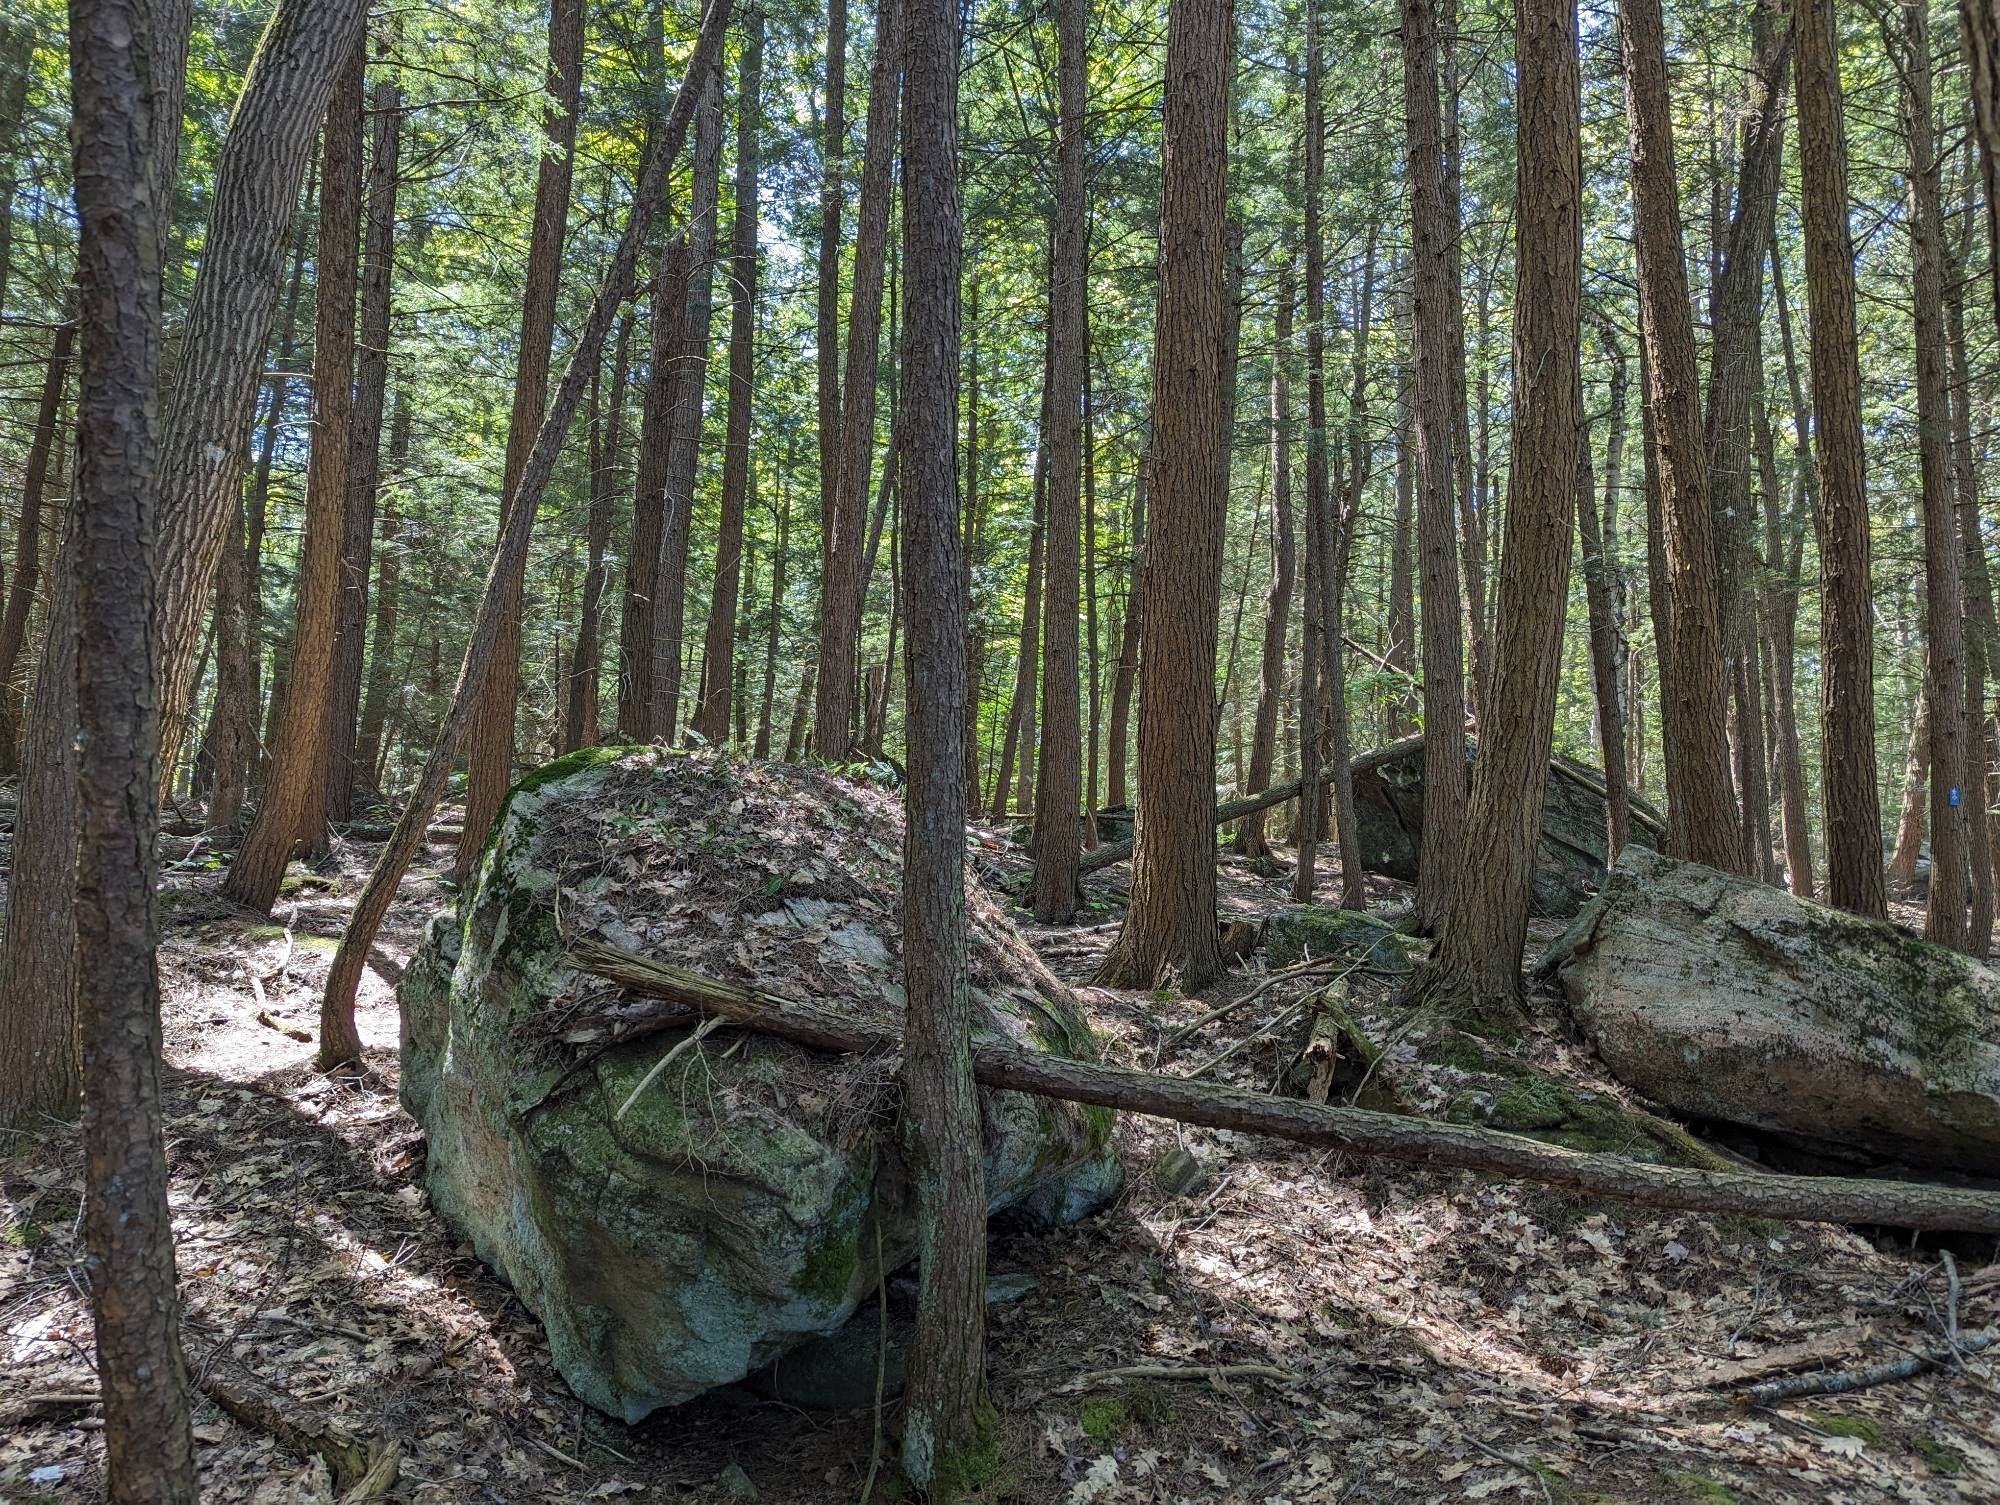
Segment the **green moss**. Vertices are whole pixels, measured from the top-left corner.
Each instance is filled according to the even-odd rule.
[[[325,875],[313,873],[292,873],[282,878],[280,886],[280,895],[293,895],[304,892],[330,892],[338,888],[338,881]]]
[[[1665,1474],[1666,1482],[1682,1491],[1684,1499],[1697,1505],[1738,1505],[1738,1498],[1733,1492],[1709,1477],[1690,1471],[1678,1471]]]
[[[524,775],[508,792],[510,800],[515,795],[531,793],[589,767],[612,761],[645,748],[646,744],[611,742],[581,748],[559,757]]]
[[[1112,1110],[1106,1107],[1094,1104],[1085,1106],[1084,1113],[1088,1127],[1087,1146],[1091,1152],[1099,1151],[1110,1143],[1115,1125],[1115,1116]]]
[[[837,1305],[846,1300],[858,1262],[858,1245],[856,1229],[842,1225],[834,1227],[823,1242],[808,1254],[799,1272],[797,1286],[801,1293],[830,1305]]]
[[[1568,1120],[1573,1099],[1560,1086],[1544,1078],[1527,1078],[1511,1084],[1495,1099],[1490,1120],[1495,1127],[1516,1132],[1530,1132],[1556,1128]]]
[[[1077,1420],[1085,1436],[1101,1446],[1110,1446],[1124,1433],[1130,1419],[1126,1402],[1117,1395],[1102,1395],[1089,1397],[1079,1406]]]
[[[933,1463],[930,1497],[934,1505],[957,1505],[972,1500],[1000,1499],[1011,1493],[1019,1469],[1003,1447],[998,1413],[989,1405],[982,1405],[975,1419],[975,1436],[965,1445],[940,1449]]]
[[[1932,1472],[1948,1477],[1956,1477],[1963,1469],[1963,1458],[1956,1452],[1932,1438],[1917,1438],[1912,1445],[1915,1451]]]
[[[15,1247],[27,1247],[37,1242],[43,1235],[44,1229],[39,1225],[30,1221],[16,1221],[0,1226],[0,1242]]]
[[[1494,1071],[1493,1058],[1469,1037],[1454,1031],[1441,1038],[1427,1053],[1430,1060],[1469,1073],[1488,1073]]]
[[[1880,1424],[1870,1419],[1835,1413],[1808,1411],[1807,1416],[1815,1425],[1832,1436],[1858,1439],[1872,1446],[1883,1446],[1888,1435]]]

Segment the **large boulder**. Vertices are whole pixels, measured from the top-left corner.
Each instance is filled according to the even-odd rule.
[[[1552,758],[1544,795],[1542,828],[1530,895],[1531,913],[1547,917],[1574,916],[1603,883],[1608,857],[1608,807],[1602,771],[1572,758]],[[1424,813],[1424,759],[1420,738],[1382,750],[1391,757],[1373,755],[1357,761],[1353,777],[1359,838],[1365,868],[1406,882],[1416,883]],[[1631,804],[1630,843],[1655,848],[1664,837],[1664,821],[1651,805],[1634,795]],[[1468,766],[1477,755],[1476,739],[1467,738]]]
[[[696,1040],[687,1025],[661,1030],[662,1006],[624,997],[570,965],[567,948],[584,936],[883,1022],[900,1022],[900,807],[892,795],[818,771],[652,748],[602,748],[561,759],[514,789],[458,908],[436,919],[403,981],[403,1101],[428,1134],[428,1185],[436,1206],[545,1323],[555,1363],[580,1398],[629,1421],[745,1376],[805,1339],[834,1332],[915,1246],[911,1194],[897,1141],[894,1060],[828,1058],[760,1034],[725,1032]],[[1108,1113],[1007,1093],[982,1093],[990,1211],[1036,1225],[1077,1218],[1101,1204],[1118,1184]],[[971,988],[980,1028],[1067,1054],[1090,1055],[1093,1037],[1077,1005],[975,884],[969,898]]]
[[[1640,849],[1627,849],[1599,898],[1540,962],[1559,979],[1572,1013],[1616,1077],[1680,1114],[1746,1126],[1876,1161],[1893,1160],[1983,1175],[2000,1174],[2000,973],[1883,922],[1868,921],[1798,899],[1783,890]]]

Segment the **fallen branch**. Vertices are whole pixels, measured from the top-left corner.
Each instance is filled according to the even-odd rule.
[[[973,1074],[982,1085],[1332,1148],[1359,1156],[1478,1171],[1648,1206],[1751,1217],[2000,1233],[2000,1194],[1905,1182],[1789,1176],[1654,1166],[1609,1154],[1580,1152],[1502,1132],[1348,1107],[1324,1106],[1112,1066],[1061,1058],[988,1037],[971,1043]],[[630,989],[814,1048],[837,1053],[893,1054],[902,1048],[900,1031],[666,965],[635,953],[587,941],[574,948],[571,960],[582,970]],[[668,1017],[657,1028],[688,1023]]]
[[[1813,1395],[1850,1393],[1901,1380],[1953,1363],[1960,1356],[1979,1353],[2000,1341],[2000,1330],[1991,1330],[1960,1336],[1955,1346],[1929,1353],[1917,1353],[1859,1370],[1841,1371],[1820,1371],[1782,1376],[1755,1384],[1738,1393],[1743,1405],[1769,1405],[1780,1401]]]
[[[302,1458],[319,1458],[326,1463],[336,1496],[342,1505],[366,1505],[385,1496],[396,1482],[401,1458],[397,1444],[376,1448],[330,1419],[307,1410],[290,1396],[245,1376],[208,1376],[200,1387],[228,1415],[247,1427],[271,1438]]]
[[[1263,1363],[1237,1363],[1205,1366],[1134,1365],[1089,1372],[1064,1383],[1060,1388],[1060,1392],[1074,1392],[1115,1380],[1214,1382],[1228,1379],[1263,1378],[1283,1382],[1297,1377],[1285,1369]]]

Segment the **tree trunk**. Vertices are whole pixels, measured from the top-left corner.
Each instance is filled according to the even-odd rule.
[[[1336,688],[1321,681],[1327,656],[1330,512],[1325,393],[1325,279],[1322,204],[1324,165],[1324,77],[1318,0],[1307,0],[1305,24],[1305,73],[1304,212],[1308,405],[1305,503],[1302,524],[1305,543],[1298,742],[1301,791],[1296,820],[1296,862],[1291,893],[1295,902],[1310,902],[1316,883],[1317,846],[1326,826],[1319,771],[1327,716],[1322,701]]]
[[[781,475],[776,544],[773,554],[772,577],[766,633],[758,722],[753,754],[758,759],[768,758],[771,753],[781,615],[785,596],[790,542],[791,512],[791,441],[788,435],[785,467]]]
[[[1665,621],[1655,612],[1656,639],[1661,643],[1661,736],[1667,751],[1669,851],[1732,873],[1745,870],[1746,859],[1731,780],[1727,725],[1728,685],[1709,484],[1674,152],[1660,0],[1621,0],[1620,8],[1639,273],[1641,327],[1647,353],[1645,399],[1652,418],[1651,458],[1659,483],[1662,554],[1653,573],[1661,579]]]
[[[602,653],[602,604],[609,573],[606,552],[610,542],[618,476],[621,467],[625,393],[628,378],[631,317],[629,310],[620,317],[612,360],[612,380],[601,431],[594,422],[592,432],[601,434],[600,448],[594,457],[591,479],[591,501],[587,524],[587,561],[580,608],[578,636],[566,701],[564,751],[594,744],[599,738],[599,687]],[[593,403],[598,389],[599,373],[592,372]]]
[[[85,1172],[83,1221],[106,1449],[105,1497],[117,1505],[193,1505],[199,1495],[186,1372],[178,1342],[179,1314],[163,1128],[154,841],[159,795],[159,728],[153,631],[158,480],[162,238],[172,199],[148,187],[161,156],[171,156],[180,125],[177,86],[154,70],[179,67],[190,20],[185,4],[78,0],[70,8],[75,198],[79,230],[76,277],[81,345],[74,539],[74,641],[78,842],[76,852],[77,1000],[82,1020]]]
[[[1234,65],[1232,0],[1180,0],[1169,16],[1153,395],[1156,494],[1145,576],[1145,672],[1140,685],[1139,808],[1129,910],[1098,975],[1106,985],[1152,987],[1171,977],[1184,989],[1201,988],[1223,970],[1215,921],[1215,671],[1223,530],[1226,508],[1220,461],[1228,144],[1228,96]]]
[[[1331,811],[1341,859],[1341,907],[1358,911],[1366,907],[1365,877],[1351,772],[1351,729],[1346,694],[1345,651],[1345,600],[1354,538],[1372,465],[1368,404],[1370,331],[1372,326],[1377,229],[1371,225],[1368,235],[1353,333],[1352,379],[1348,407],[1348,465],[1344,493],[1337,517],[1329,510],[1327,525],[1333,530],[1325,549],[1328,565],[1323,604],[1327,619],[1323,646]]]
[[[1792,892],[1802,898],[1814,897],[1814,878],[1796,703],[1794,638],[1801,587],[1806,517],[1817,512],[1812,418],[1804,399],[1792,334],[1782,257],[1775,253],[1775,236],[1770,265],[1773,299],[1798,444],[1790,522],[1781,524],[1776,513],[1778,491],[1768,406],[1760,401],[1760,466],[1764,467],[1767,487],[1767,539],[1774,563],[1783,556],[1783,595],[1772,611],[1774,701],[1784,702],[1779,725],[1788,875]],[[1754,370],[1762,381],[1761,353]]]
[[[1974,787],[1968,738],[1964,620],[1966,616],[1952,459],[1947,330],[1944,311],[1945,264],[1939,163],[1934,121],[1931,49],[1927,13],[1919,6],[1905,9],[1905,50],[1901,71],[1904,133],[1911,161],[1908,173],[1918,442],[1925,557],[1926,615],[1925,701],[1929,710],[1931,872],[1924,931],[1929,940],[1961,950],[1972,950],[1969,922],[1969,815],[1984,804],[1967,797]]]
[[[1930,730],[1931,702],[1921,693],[1913,706],[1902,784],[1902,794],[1892,853],[1884,874],[1887,882],[1906,889],[1914,883],[1925,839],[1928,811],[1926,796],[1933,742]],[[1930,675],[1927,665],[1923,679],[1928,683]]]
[[[1151,439],[1144,441],[1136,469],[1128,530],[1129,548],[1125,606],[1113,678],[1106,749],[1106,806],[1119,809],[1128,805],[1127,780],[1129,733],[1133,695],[1138,676],[1144,621],[1144,583],[1148,541],[1148,496],[1152,481],[1153,461]]]
[[[684,236],[658,252],[649,291],[648,376],[644,391],[635,467],[620,641],[618,732],[625,740],[643,742],[655,736],[653,689],[654,626],[664,513],[666,471],[676,408],[677,363],[674,353],[680,330],[679,302],[686,279],[688,255]]]
[[[750,454],[754,388],[754,346],[758,281],[757,220],[758,143],[764,19],[760,10],[751,17],[740,60],[731,263],[731,316],[728,406],[714,582],[705,634],[702,683],[692,729],[712,745],[727,741],[735,660],[745,509],[750,483]]]
[[[811,709],[813,705],[817,663],[808,663],[799,681],[787,733],[783,761],[796,762],[804,755],[809,741]]]
[[[1059,112],[1057,159],[1058,188],[1050,287],[1051,340],[1046,551],[1043,609],[1042,728],[1035,790],[1033,910],[1042,925],[1072,922],[1080,899],[1078,872],[1082,763],[1078,633],[1085,344],[1089,233],[1086,176],[1086,0],[1056,0]]]
[[[1267,596],[1252,747],[1245,783],[1249,789],[1265,789],[1271,781],[1284,688],[1286,640],[1297,567],[1291,492],[1291,415],[1288,365],[1292,349],[1294,292],[1290,260],[1286,259],[1279,268],[1269,395],[1270,459],[1272,481],[1270,534],[1271,578]],[[1262,811],[1237,825],[1234,848],[1239,854],[1255,857],[1266,855],[1265,816]]]
[[[1582,415],[1579,369],[1582,187],[1580,81],[1576,0],[1517,0],[1516,286],[1510,483],[1493,668],[1464,832],[1451,833],[1463,845],[1434,954],[1414,987],[1477,1017],[1506,1017],[1520,1010],[1520,969],[1552,737],[1568,582]]]
[[[505,535],[524,467],[546,411],[557,294],[569,207],[584,44],[584,0],[551,0],[543,132],[547,143],[539,158],[503,479],[499,532]],[[505,593],[492,673],[480,690],[469,739],[465,822],[454,866],[454,879],[464,884],[513,777],[514,729],[519,687],[520,623],[526,556],[503,582]]]
[[[351,53],[362,26],[359,0],[280,0],[260,45],[217,161],[213,204],[202,259],[183,324],[177,371],[161,442],[157,614],[163,765],[171,763],[194,692],[194,672],[214,570],[236,507],[244,446],[283,260],[276,250],[288,222],[335,72]],[[0,967],[0,1117],[24,1108],[58,1115],[73,1112],[79,1090],[74,999],[76,928],[71,892],[77,837],[73,639],[76,626],[74,534],[58,554],[48,612],[47,643],[27,730],[15,833],[4,966]],[[185,70],[177,57],[156,59],[165,94],[157,108],[178,121]],[[175,153],[169,148],[151,171],[156,192],[170,195]]]
[[[1620,628],[1614,594],[1615,564],[1611,552],[1610,532],[1600,515],[1589,462],[1589,435],[1586,421],[1579,460],[1579,487],[1576,506],[1586,597],[1591,667],[1600,751],[1607,788],[1607,856],[1614,864],[1630,834],[1630,795],[1624,756],[1626,734]],[[1624,353],[1607,321],[1598,328],[1610,362],[1605,489],[1607,512],[1611,509],[1620,478],[1629,378]]]
[[[820,227],[816,269],[816,329],[817,429],[820,469],[820,517],[823,522],[836,516],[839,493],[839,449],[842,430],[840,346],[840,262],[845,204],[843,172],[847,130],[845,108],[847,32],[847,0],[828,0],[825,59],[824,104],[820,132],[821,162]],[[828,532],[823,525],[820,531],[821,580],[826,579]]]
[[[1452,361],[1454,321],[1461,319],[1459,286],[1451,274],[1456,211],[1447,200],[1436,69],[1438,42],[1435,0],[1402,0],[1401,23],[1412,245],[1411,259],[1418,528],[1422,600],[1421,637],[1427,811],[1421,869],[1433,876],[1418,888],[1419,927],[1435,935],[1445,919],[1446,873],[1456,859],[1455,847],[1463,826],[1468,792],[1464,756],[1465,691],[1454,511],[1456,439]]]
[[[715,253],[718,226],[722,123],[721,73],[719,65],[705,85],[695,119],[693,197],[687,236],[686,290],[675,363],[673,424],[666,465],[659,554],[656,567],[651,654],[651,717],[655,735],[671,744],[677,737],[683,667],[686,570],[710,356]]]
[[[1408,353],[1409,303],[1406,291],[1398,297],[1394,502],[1391,529],[1386,640],[1383,654],[1385,665],[1413,687],[1416,681],[1416,622],[1411,531],[1415,508],[1416,470],[1413,424],[1414,405],[1411,390],[1415,375]],[[1383,740],[1395,740],[1408,732],[1408,689],[1402,689],[1385,706]]]
[[[1016,775],[1025,787],[1035,758],[1035,701],[1039,661],[1039,633],[1041,625],[1047,515],[1048,445],[1039,441],[1031,481],[1031,527],[1022,613],[1015,664],[1015,678],[990,809],[991,818],[1004,821],[1010,810],[1024,810],[1026,787],[1017,788]],[[1044,338],[1043,389],[1038,435],[1046,435],[1049,427],[1051,346]]]
[[[963,747],[965,784],[968,818],[977,819],[983,810],[983,782],[979,742],[979,729],[986,649],[983,614],[975,604],[974,572],[980,558],[982,540],[980,419],[981,403],[979,348],[979,291],[976,273],[967,279],[965,294],[965,361],[966,365],[964,499],[961,560],[961,592],[967,617],[967,671],[966,724]]]
[[[313,440],[308,469],[305,533],[300,549],[296,616],[289,673],[263,800],[228,873],[223,890],[233,901],[268,914],[296,845],[322,850],[325,844],[328,723],[345,538],[354,405],[355,306],[361,212],[364,49],[359,41],[329,103],[323,148],[313,370]]]
[[[919,1274],[919,1320],[911,1357],[902,1457],[903,1470],[918,1488],[948,1497],[994,1423],[985,1398],[983,1338],[986,1200],[978,1102],[970,1062],[971,1005],[966,972],[963,748],[966,650],[956,458],[962,237],[957,156],[959,9],[950,0],[915,0],[909,7],[903,232],[910,293],[901,360],[902,408],[907,423],[905,591],[910,603],[907,647],[909,775],[904,853],[903,934],[925,936],[925,944],[904,951],[907,1015],[901,1076],[914,1183]]]
[[[639,253],[665,194],[668,175],[685,139],[702,81],[718,68],[732,0],[709,0],[685,77],[658,132],[649,137],[626,223],[522,471],[509,521],[484,584],[451,704],[415,786],[357,902],[329,969],[322,1000],[319,1062],[323,1068],[342,1064],[341,1043],[354,1040],[355,992],[369,952],[411,860],[425,840],[431,815],[445,788],[480,689],[493,660],[510,580],[525,560],[533,516],[556,465],[566,433],[604,349],[620,307],[630,295]]]
[[[370,569],[380,482],[380,449],[387,388],[394,234],[399,175],[401,93],[395,82],[383,77],[374,86],[370,123],[372,146],[360,281],[360,326],[346,504],[330,710],[327,720],[327,817],[338,825],[352,819],[355,782],[373,783],[373,764],[357,759]]]
[[[819,665],[812,749],[821,758],[837,762],[847,755],[855,713],[855,680],[861,618],[869,465],[875,450],[876,394],[881,314],[898,120],[898,82],[902,64],[904,11],[890,0],[878,6],[876,52],[871,76],[847,338],[833,509],[825,515],[819,630]]]
[[[1812,409],[1816,433],[1818,480],[1816,499],[1821,571],[1822,733],[1822,801],[1826,813],[1828,894],[1834,906],[1872,918],[1886,915],[1874,736],[1870,542],[1856,334],[1854,254],[1848,218],[1846,146],[1832,0],[1796,0],[1793,12],[1802,209],[1811,334]]]
[[[381,788],[386,749],[384,738],[392,679],[396,668],[396,635],[400,612],[400,585],[402,554],[402,524],[393,490],[385,501],[375,565],[374,616],[368,673],[357,737],[356,767],[374,788]],[[407,390],[399,390],[389,440],[389,470],[392,483],[401,475],[407,463],[411,424],[411,402]]]
[[[37,589],[43,528],[42,513],[50,460],[59,436],[62,404],[76,327],[67,321],[56,329],[40,395],[32,438],[26,459],[20,509],[16,530],[13,578],[0,619],[0,776],[19,773],[17,746],[21,694],[14,684],[16,668],[26,639],[29,615]]]

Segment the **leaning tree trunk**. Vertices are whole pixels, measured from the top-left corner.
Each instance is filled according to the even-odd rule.
[[[43,526],[42,512],[51,457],[58,439],[62,402],[75,336],[75,324],[66,321],[55,330],[25,465],[20,509],[17,521],[13,577],[0,618],[0,776],[19,773],[17,752],[20,696],[13,683],[38,583]]]

